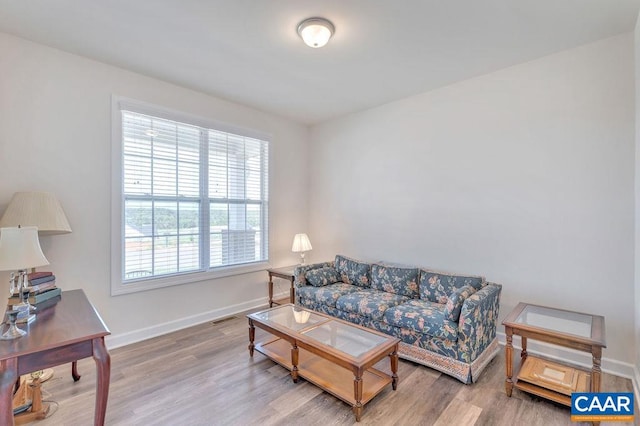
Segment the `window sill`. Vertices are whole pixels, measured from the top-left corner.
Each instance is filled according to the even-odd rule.
[[[112,281],[111,292],[111,296],[115,296],[156,289],[166,287],[194,283],[256,272],[266,270],[269,266],[268,262],[264,261],[247,265],[224,267],[206,271],[200,271],[173,275],[169,276],[142,278],[131,280],[125,283],[120,280]]]

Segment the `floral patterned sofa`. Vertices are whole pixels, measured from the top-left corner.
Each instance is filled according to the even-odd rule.
[[[295,267],[296,304],[395,336],[400,339],[400,357],[428,366],[452,376],[467,384],[474,382],[484,368],[499,351],[496,331],[502,285],[486,282],[483,277],[446,274],[419,268],[389,266],[384,264],[360,262],[338,254],[333,261]]]

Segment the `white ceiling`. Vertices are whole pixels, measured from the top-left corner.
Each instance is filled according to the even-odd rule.
[[[0,0],[0,31],[78,54],[309,124],[368,108],[593,41],[633,30],[638,14],[640,0],[52,0]],[[334,22],[337,31],[329,44],[322,49],[312,49],[303,44],[296,32],[298,22],[313,16],[322,16]]]

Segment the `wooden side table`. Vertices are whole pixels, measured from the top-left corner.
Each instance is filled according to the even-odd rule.
[[[506,339],[505,353],[506,359],[506,372],[505,389],[507,396],[511,396],[513,387],[565,405],[571,406],[571,392],[600,392],[602,349],[606,347],[604,317],[600,316],[522,303],[519,303],[516,307],[504,320]],[[527,342],[528,338],[591,353],[593,362],[591,371],[585,371],[557,362],[527,355]],[[513,360],[513,334],[521,336],[521,360],[519,372],[514,375]]]
[[[287,266],[289,267],[275,268],[271,268],[267,269],[269,277],[268,287],[269,295],[269,307],[273,307],[274,304],[279,305],[287,303],[295,303],[295,296],[294,281],[295,279],[293,271],[296,266]],[[285,298],[277,300],[273,300],[273,279],[274,277],[286,280],[290,282],[290,298],[288,299]]]

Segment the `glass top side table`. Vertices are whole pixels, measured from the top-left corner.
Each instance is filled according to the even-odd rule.
[[[268,268],[267,270],[269,277],[268,285],[269,297],[269,307],[273,307],[273,305],[280,305],[288,303],[295,304],[295,292],[294,283],[295,279],[293,271],[296,266],[287,266],[289,267],[273,268]],[[290,292],[289,299],[273,300],[274,293],[273,288],[273,279],[274,277],[289,281],[290,283]]]
[[[507,396],[511,396],[514,387],[527,392],[570,406],[571,402],[570,392],[600,392],[602,349],[606,347],[604,317],[595,315],[523,303],[519,303],[504,320],[506,339],[505,353],[506,369],[505,389]],[[527,350],[527,339],[533,339],[585,352],[591,353],[593,361],[591,371],[585,371],[563,364],[528,355]],[[520,335],[522,344],[521,359],[519,374],[514,379],[513,358],[513,335]]]

